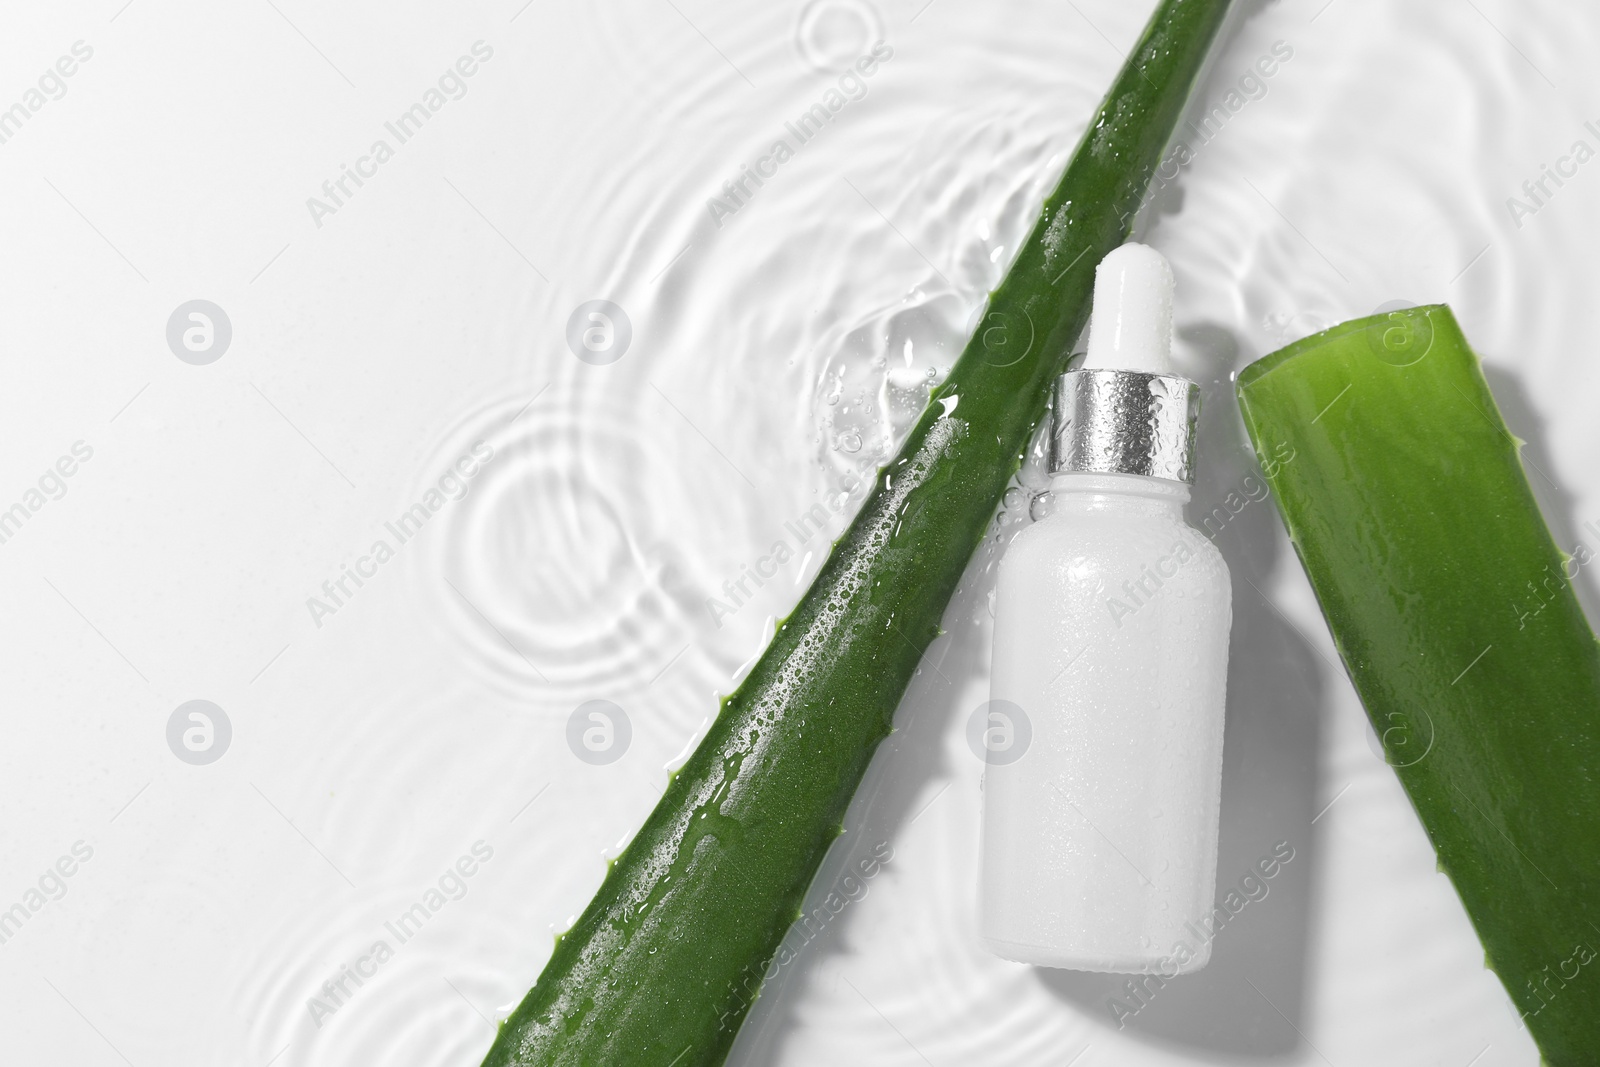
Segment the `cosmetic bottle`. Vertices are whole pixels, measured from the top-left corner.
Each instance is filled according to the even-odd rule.
[[[1149,247],[1128,243],[1106,257],[1097,270],[1088,352],[1081,366],[1058,379],[1053,416],[1049,513],[1013,539],[999,567],[989,714],[999,733],[1028,740],[1025,751],[989,752],[985,769],[979,892],[981,941],[995,955],[1034,965],[1108,972],[1182,974],[1206,965],[1211,945],[1193,932],[1210,920],[1214,900],[1231,589],[1227,567],[1214,545],[1183,518],[1193,479],[1198,386],[1171,373],[1172,274],[1166,259]]]

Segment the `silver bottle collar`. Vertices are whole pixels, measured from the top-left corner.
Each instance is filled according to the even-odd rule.
[[[1049,473],[1082,472],[1140,475],[1193,484],[1195,431],[1200,405],[1200,391],[1196,384],[1180,377],[1119,370],[1093,369],[1066,372],[1057,380]]]

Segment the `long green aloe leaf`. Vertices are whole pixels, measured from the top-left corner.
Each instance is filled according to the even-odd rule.
[[[773,956],[842,820],[874,750],[891,729],[891,718],[1046,405],[1047,391],[1088,316],[1095,268],[1102,256],[1123,242],[1227,7],[1227,0],[1163,0],[1132,52],[964,352],[805,595],[716,720],[571,930],[561,937],[538,982],[502,1028],[484,1064],[685,1067],[722,1063]]]
[[[1568,1067],[1600,1063],[1600,652],[1569,583],[1579,564],[1560,553],[1540,515],[1518,454],[1468,344],[1449,309],[1441,304],[1350,322],[1299,342],[1244,369],[1237,383],[1244,419],[1257,455],[1291,462],[1263,462],[1282,514],[1355,688],[1497,972],[1550,1065]]]

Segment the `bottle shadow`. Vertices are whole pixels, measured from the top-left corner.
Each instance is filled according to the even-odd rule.
[[[1212,962],[1197,974],[1166,980],[1147,977],[1137,996],[1129,991],[1130,976],[1029,968],[1042,989],[1072,1009],[1130,1037],[1204,1057],[1292,1057],[1303,1043],[1318,788],[1318,755],[1327,684],[1336,670],[1261,591],[1286,541],[1237,414],[1230,375],[1243,362],[1236,338],[1220,327],[1204,325],[1179,334],[1179,372],[1200,383],[1205,396],[1198,436],[1199,469],[1190,507],[1190,520],[1213,538],[1231,569],[1233,602],[1218,863],[1217,914],[1193,917],[1198,938],[1212,941]],[[1003,526],[987,539],[945,616],[948,631],[930,649],[898,712],[896,731],[884,744],[844,820],[849,831],[830,852],[801,907],[808,921],[792,928],[727,1062],[740,1065],[771,1063],[807,1020],[801,991],[827,981],[850,951],[852,927],[861,919],[851,902],[876,889],[861,863],[903,839],[907,828],[935,804],[950,802],[951,785],[977,777],[981,765],[952,766],[947,738],[978,701],[972,680],[986,677],[992,628],[985,608],[1008,529]],[[980,953],[968,923],[959,928],[926,931],[929,937],[962,939]],[[974,836],[962,877],[973,877],[979,844]],[[901,882],[899,892],[919,891]]]
[[[1122,1033],[1196,1053],[1261,1058],[1293,1056],[1302,1042],[1315,852],[1312,825],[1318,817],[1318,756],[1327,682],[1339,668],[1324,657],[1262,591],[1286,540],[1237,412],[1230,373],[1244,364],[1236,338],[1220,326],[1202,325],[1179,332],[1179,372],[1201,384],[1204,398],[1196,452],[1200,458],[1189,513],[1191,522],[1211,537],[1230,566],[1233,599],[1215,912],[1191,918],[1191,949],[1206,941],[1213,947],[1210,963],[1200,972],[1170,979],[1064,971],[1038,971],[1044,986]],[[1293,463],[1288,451],[1273,460]]]

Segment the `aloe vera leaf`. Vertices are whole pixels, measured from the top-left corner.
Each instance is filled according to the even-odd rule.
[[[691,1067],[721,1063],[830,843],[841,833],[844,812],[920,660],[1046,405],[1047,391],[1088,316],[1095,268],[1102,256],[1123,242],[1228,5],[1226,0],[1163,0],[1132,52],[963,353],[804,596],[713,724],[571,930],[562,936],[537,983],[501,1029],[484,1065],[640,1065]]]
[[[1477,361],[1448,307],[1437,305],[1356,320],[1298,342],[1245,368],[1237,387],[1246,426],[1353,684],[1486,950],[1486,962],[1498,975],[1552,1067],[1597,1063],[1600,1052],[1600,683],[1600,651],[1568,581],[1573,571],[1544,524],[1519,459],[1519,445],[1506,429]]]

